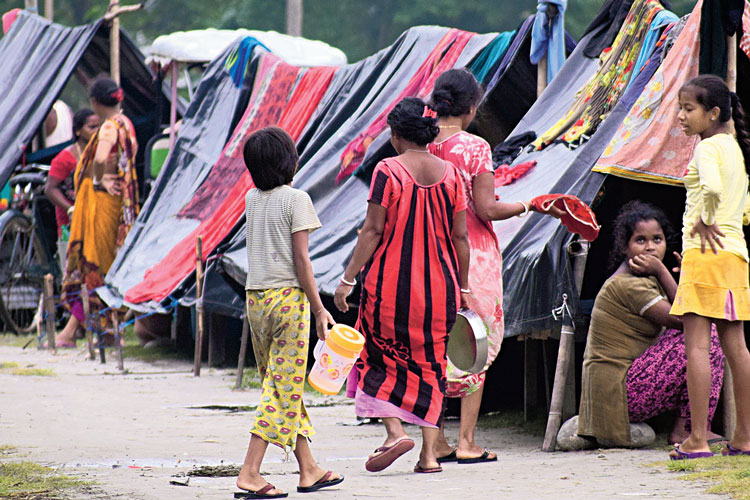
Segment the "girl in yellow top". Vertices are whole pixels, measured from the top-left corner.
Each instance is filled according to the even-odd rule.
[[[687,136],[697,135],[701,138],[684,180],[687,192],[686,208],[683,218],[683,259],[680,280],[670,314],[682,317],[687,357],[687,381],[692,423],[691,435],[669,455],[676,460],[711,456],[707,441],[707,420],[711,379],[709,357],[711,322],[715,323],[724,353],[734,376],[737,422],[736,433],[721,453],[731,455],[750,454],[750,356],[744,338],[743,321],[750,319],[750,287],[748,283],[748,252],[742,229],[743,221],[747,222],[748,184],[746,165],[750,164],[750,138],[745,128],[744,114],[736,94],[730,91],[722,80],[712,75],[702,75],[691,80],[682,87],[679,94],[679,121]],[[734,119],[737,139],[732,136],[729,122]],[[706,253],[706,242],[711,250]]]

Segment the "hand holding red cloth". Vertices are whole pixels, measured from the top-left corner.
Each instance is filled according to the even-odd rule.
[[[541,213],[548,213],[552,206],[554,206],[564,212],[560,218],[562,223],[570,232],[578,234],[586,240],[591,242],[595,240],[599,234],[600,228],[596,220],[595,215],[589,206],[573,195],[557,194],[548,194],[535,197],[531,200],[532,206],[535,210]]]

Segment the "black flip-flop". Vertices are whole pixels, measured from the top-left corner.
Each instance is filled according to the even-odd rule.
[[[275,486],[269,483],[255,492],[248,490],[234,493],[234,498],[241,499],[261,499],[284,498],[288,497],[288,493],[268,494],[267,492],[275,488]]]
[[[490,458],[489,459],[490,451],[484,448],[482,455],[478,457],[466,458],[458,458],[456,463],[463,464],[471,464],[487,462],[492,462],[497,460],[497,456]]]
[[[456,453],[456,452],[455,448],[452,452],[447,455],[440,457],[437,458],[437,462],[440,463],[450,462],[454,462],[458,460]]]
[[[438,473],[443,471],[442,467],[441,466],[430,468],[428,468],[422,467],[420,463],[419,462],[415,465],[414,469],[414,473]]]
[[[307,493],[317,491],[321,489],[339,484],[344,481],[344,475],[334,479],[329,479],[333,472],[330,470],[325,473],[323,477],[311,485],[306,487],[298,486],[296,491],[303,493]]]

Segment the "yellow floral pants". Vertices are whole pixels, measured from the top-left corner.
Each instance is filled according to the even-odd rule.
[[[308,300],[300,287],[246,291],[246,306],[253,347],[262,384],[261,400],[256,411],[256,418],[251,433],[286,450],[295,448],[298,434],[308,438],[315,433],[302,400],[307,365],[310,315]]]

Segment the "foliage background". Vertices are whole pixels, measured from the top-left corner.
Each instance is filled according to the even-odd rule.
[[[405,30],[412,26],[433,24],[454,27],[481,33],[510,30],[515,28],[529,15],[536,11],[536,1],[526,0],[304,0],[303,36],[324,41],[343,50],[351,63],[363,58],[389,45]],[[231,29],[238,28],[285,31],[285,0],[145,0],[145,10],[122,16],[121,25],[144,47],[159,35],[176,31],[213,27]],[[55,0],[54,21],[68,25],[84,24],[103,16],[109,0]],[[569,0],[565,17],[566,29],[578,40],[605,0]],[[695,4],[695,0],[672,0],[673,11],[679,15],[687,14]],[[0,13],[24,5],[24,0],[0,0]],[[122,5],[138,3],[132,0],[121,0]],[[44,0],[38,0],[39,8],[43,12]]]

